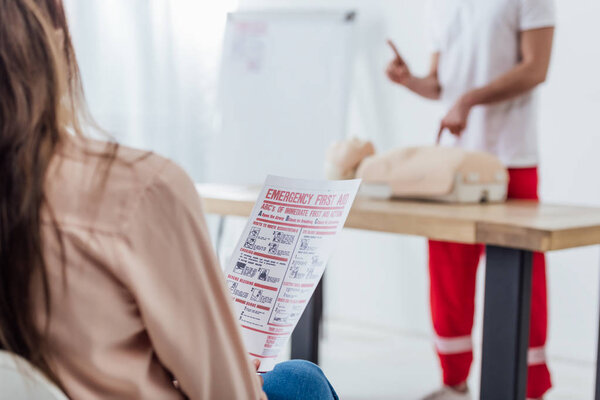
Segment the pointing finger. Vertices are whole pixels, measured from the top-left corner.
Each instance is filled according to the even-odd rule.
[[[391,48],[395,55],[396,59],[396,61],[400,64],[404,64],[404,61],[400,55],[400,54],[397,48],[393,42],[389,39],[387,41],[388,44]]]

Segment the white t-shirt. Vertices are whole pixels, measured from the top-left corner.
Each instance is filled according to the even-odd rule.
[[[486,85],[512,68],[520,61],[519,32],[537,28],[555,26],[553,0],[430,0],[429,9],[433,51],[440,53],[438,76],[442,89],[441,99],[449,109],[459,97],[469,90]],[[445,132],[441,144],[462,147],[468,149],[487,151],[496,155],[509,167],[526,167],[538,165],[537,136],[537,110],[534,90],[511,100],[472,108],[466,129],[459,138]]]

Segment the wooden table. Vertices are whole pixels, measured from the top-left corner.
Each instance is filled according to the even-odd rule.
[[[369,199],[357,197],[344,227],[419,236],[432,239],[468,243],[481,243],[486,245],[486,271],[481,383],[481,400],[525,400],[530,310],[532,263],[532,252],[542,252],[600,244],[600,208],[540,204],[529,201],[510,201],[500,204],[454,205],[425,202]],[[204,203],[206,212],[223,216],[237,216],[248,217],[257,198],[259,189],[251,187],[202,184],[197,186]],[[292,351],[294,357],[318,361],[318,343],[319,303],[322,299],[322,292],[317,292],[293,334]],[[600,368],[597,368],[596,399],[600,400]]]

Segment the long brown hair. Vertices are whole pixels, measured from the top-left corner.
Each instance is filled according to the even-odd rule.
[[[81,121],[87,116],[79,72],[63,6],[61,0],[0,0],[0,348],[19,355],[28,360],[61,387],[60,382],[49,361],[45,337],[50,316],[50,294],[43,251],[41,228],[42,208],[48,208],[44,190],[46,176],[51,160],[59,148],[73,135],[81,135]],[[31,289],[33,276],[41,276],[46,317],[46,330],[36,329]],[[54,230],[61,244],[59,228],[55,222]],[[64,249],[60,249],[64,263]]]

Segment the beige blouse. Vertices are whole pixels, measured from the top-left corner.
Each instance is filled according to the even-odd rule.
[[[199,197],[192,182],[184,171],[171,162],[159,156],[121,147],[106,176],[106,163],[100,155],[105,148],[105,143],[87,140],[75,142],[62,149],[51,166],[47,180],[47,198],[59,226],[66,253],[66,267],[62,269],[58,243],[51,224],[51,213],[44,209],[42,231],[52,298],[49,339],[52,361],[72,399],[201,399],[259,399],[260,386],[247,357],[224,280],[210,242]],[[39,311],[38,326],[44,325],[41,298],[35,299]],[[172,377],[180,381],[181,391],[173,387]]]

